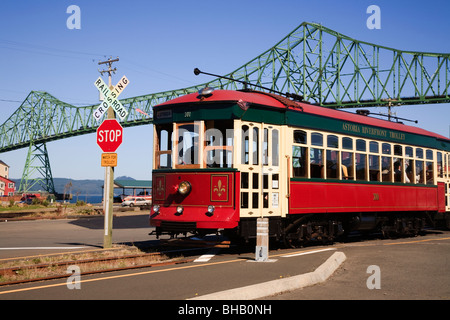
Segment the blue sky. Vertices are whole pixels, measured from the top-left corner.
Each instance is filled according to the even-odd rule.
[[[204,76],[194,76],[192,70],[196,67],[212,73],[225,74],[239,67],[271,47],[304,21],[320,23],[331,29],[360,40],[405,50],[450,53],[450,20],[448,16],[450,5],[447,1],[368,1],[360,0],[344,1],[262,0],[198,1],[184,0],[149,1],[45,0],[35,1],[3,0],[0,10],[0,123],[4,122],[21,104],[31,90],[44,90],[63,101],[79,106],[98,104],[98,92],[93,83],[98,77],[99,61],[118,56],[121,60],[114,65],[119,70],[113,78],[115,84],[124,74],[131,82],[120,97],[125,98],[195,85],[210,80]],[[100,165],[101,149],[97,146],[95,133],[47,143],[53,176],[77,179],[103,179],[104,170]],[[114,176],[130,176],[136,179],[151,179],[152,126],[125,128],[124,143],[118,149],[118,165]],[[393,110],[401,117],[420,120],[418,126],[448,137],[450,122],[450,104],[397,107]],[[10,165],[10,178],[21,178],[27,149],[0,154],[0,159]],[[373,3],[381,8],[381,30],[370,30],[366,27],[367,7]],[[70,15],[65,12],[72,3],[81,8],[81,30],[69,30],[65,24]]]

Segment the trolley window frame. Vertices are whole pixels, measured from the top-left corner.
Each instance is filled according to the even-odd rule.
[[[369,183],[379,183],[436,186],[439,179],[450,183],[450,164],[450,153],[442,150],[413,145],[404,143],[390,142],[383,140],[371,139],[308,128],[289,126],[289,133],[292,138],[290,178],[299,179],[321,179],[333,181],[340,180]],[[336,179],[334,172],[330,175],[330,170],[323,170],[320,176],[313,172],[312,153],[320,150],[322,158],[321,162],[325,168],[331,156],[335,157],[337,151],[339,161],[331,161],[331,165],[338,165],[341,169]],[[438,153],[442,153],[442,174],[438,178]],[[322,136],[323,145],[319,146],[316,138],[313,144],[312,138]],[[360,167],[359,178],[358,180],[357,167],[358,163]],[[332,143],[328,143],[329,137],[332,137]],[[450,190],[447,196],[450,204]],[[306,156],[306,160],[301,158]]]
[[[153,170],[164,170],[187,169],[193,170],[206,169],[210,169],[227,170],[236,168],[236,160],[234,159],[235,149],[234,124],[233,120],[224,120],[219,124],[220,129],[214,128],[214,120],[199,120],[188,122],[178,122],[155,124],[153,127],[154,133]],[[190,154],[191,161],[184,161],[187,152],[192,147],[194,157]],[[193,126],[194,130],[190,131],[187,126]],[[191,142],[184,140],[187,138],[192,138]],[[224,123],[229,126],[231,127],[224,127]],[[171,164],[162,165],[167,162]]]

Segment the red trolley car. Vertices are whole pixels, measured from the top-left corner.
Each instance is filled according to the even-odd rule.
[[[275,94],[247,90],[241,91],[206,89],[180,97],[154,107],[153,207],[149,223],[156,228],[156,234],[201,233],[222,232],[249,238],[256,236],[256,218],[269,218],[269,234],[291,243],[314,239],[331,240],[341,234],[354,230],[379,230],[386,234],[417,234],[427,221],[448,223],[450,207],[450,140],[437,134],[414,127],[357,114],[325,108],[291,100]]]

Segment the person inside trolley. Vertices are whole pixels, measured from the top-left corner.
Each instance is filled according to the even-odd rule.
[[[399,160],[394,163],[394,172],[395,182],[402,182],[402,170],[401,161]],[[403,182],[408,183],[410,182],[410,181],[406,173],[406,169],[403,173],[405,181]]]

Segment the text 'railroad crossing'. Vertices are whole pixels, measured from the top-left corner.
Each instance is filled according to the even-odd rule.
[[[128,114],[127,110],[123,106],[117,98],[124,89],[128,85],[129,81],[124,75],[116,86],[111,90],[102,79],[100,76],[94,83],[97,88],[104,98],[103,102],[99,106],[94,112],[94,117],[98,122],[106,112],[111,106],[122,121]]]

